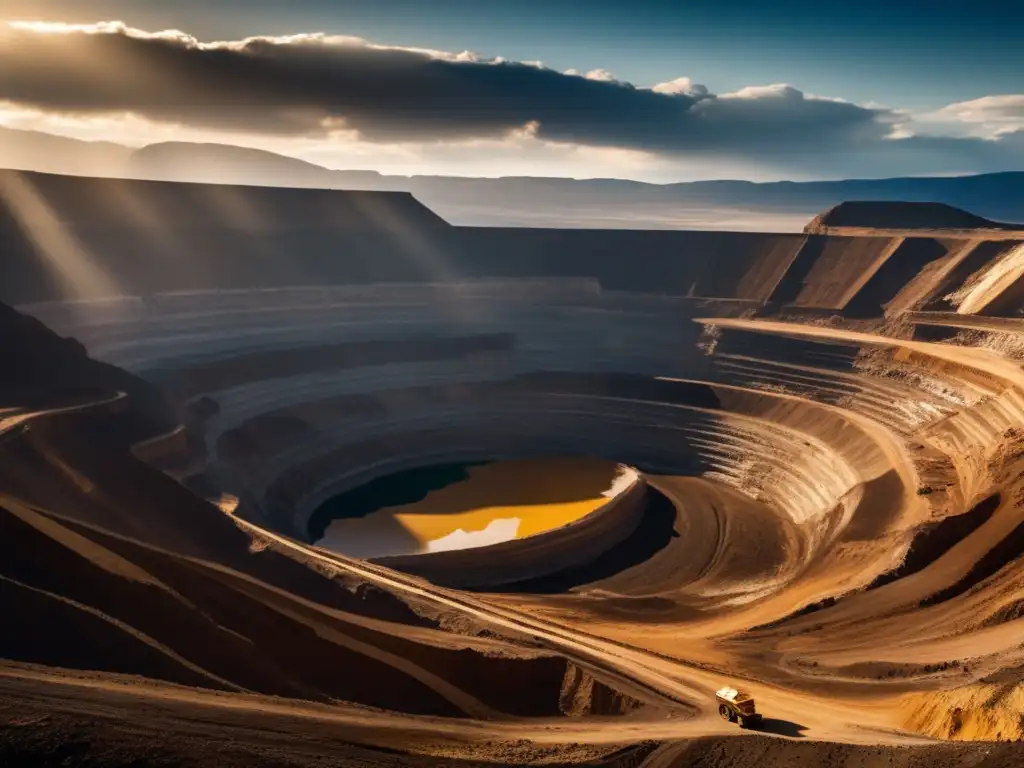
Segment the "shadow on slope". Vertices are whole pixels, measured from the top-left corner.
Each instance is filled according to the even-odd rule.
[[[439,552],[403,557],[380,558],[377,562],[392,568],[420,576],[438,584],[481,592],[556,594],[607,579],[644,563],[678,536],[675,530],[676,509],[664,495],[641,482],[589,515],[570,525],[528,538],[474,549]]]
[[[807,727],[789,720],[774,718],[763,718],[758,724],[746,726],[746,729],[762,733],[767,733],[794,738],[803,738]]]
[[[44,328],[8,312],[7,338],[22,346],[50,347],[49,357],[23,355],[19,381],[37,381],[36,397],[46,405],[46,369],[60,371],[84,388],[98,390],[114,381],[131,393],[116,409],[105,401],[81,413],[36,417],[27,429],[0,444],[0,615],[15,617],[0,637],[0,658],[21,662],[143,676],[178,684],[234,692],[243,691],[324,702],[346,701],[406,713],[447,717],[550,716],[625,713],[640,703],[594,680],[563,657],[498,641],[477,641],[438,631],[436,620],[423,618],[403,599],[307,556],[248,535],[228,516],[132,455],[130,438],[150,437],[154,427],[167,427],[167,407],[155,409],[165,420],[139,417],[140,408],[163,404],[148,384],[125,373],[90,361],[75,345],[58,340]],[[571,680],[582,693],[564,701]]]
[[[640,523],[628,538],[600,555],[589,563],[542,577],[499,585],[487,591],[551,594],[566,592],[572,589],[607,579],[628,569],[642,564],[668,545],[678,534],[675,529],[676,511],[674,506],[665,496],[649,486],[646,491],[644,511]]]

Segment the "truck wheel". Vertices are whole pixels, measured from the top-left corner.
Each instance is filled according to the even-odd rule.
[[[728,708],[724,705],[720,705],[718,709],[721,719],[732,721],[732,717],[731,713]]]
[[[746,720],[744,717],[740,716],[739,718],[738,716],[738,722],[741,728],[745,728],[746,726]]]

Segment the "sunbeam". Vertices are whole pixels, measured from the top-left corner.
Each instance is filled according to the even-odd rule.
[[[61,220],[57,213],[24,175],[16,173],[0,174],[0,198],[11,213],[19,228],[34,246],[37,254],[44,259],[47,267],[61,285],[65,296],[83,299],[109,298],[121,295],[115,283],[98,265],[93,257]]]

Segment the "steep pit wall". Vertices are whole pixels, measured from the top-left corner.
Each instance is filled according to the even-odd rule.
[[[968,430],[958,410],[990,396],[987,386],[900,352],[884,359],[874,345],[706,330],[692,324],[693,317],[766,313],[792,305],[814,316],[877,317],[902,305],[931,307],[947,291],[986,297],[959,307],[997,313],[1012,304],[1016,282],[992,270],[1006,262],[1012,232],[879,229],[855,233],[829,225],[802,236],[714,233],[450,228],[408,196],[78,180],[19,173],[17,185],[39,199],[124,295],[75,304],[33,237],[23,207],[7,211],[5,227],[18,229],[11,263],[25,267],[3,288],[60,330],[80,335],[88,350],[157,381],[185,407],[203,400],[219,412],[201,426],[206,480],[243,499],[243,509],[300,536],[310,508],[328,495],[386,471],[443,456],[530,455],[546,444],[631,460],[651,471],[696,471],[755,499],[799,527],[828,523],[812,540],[837,546],[845,539],[893,538],[895,559],[924,502],[910,498],[905,516],[877,501],[906,502],[917,484],[949,479],[927,504],[936,516],[980,493],[979,456],[992,438]],[[725,385],[717,413],[648,396],[621,399],[574,391],[495,396],[494,389],[535,372],[555,369],[593,376],[619,373]],[[917,439],[928,460],[908,459],[898,443],[932,422],[939,426]],[[992,431],[1014,423],[1013,406],[992,395]],[[169,245],[180,258],[174,268],[159,260]],[[183,248],[203,237],[216,248]],[[139,204],[112,206],[102,201],[130,198]],[[150,256],[147,270],[134,255],[141,249]],[[777,461],[756,458],[781,447]],[[825,464],[807,463],[803,454],[824,457]],[[257,226],[240,213],[259,213]]]
[[[502,566],[466,552],[399,563],[428,577],[529,595],[477,595],[474,599],[535,605],[548,618],[688,661],[729,660],[729,671],[774,695],[812,695],[896,708],[889,723],[947,736],[958,717],[988,738],[1018,696],[1021,535],[1023,383],[1016,306],[1020,291],[1019,232],[830,226],[800,236],[467,229],[447,226],[408,197],[60,180],[27,174],[7,186],[0,226],[8,251],[0,294],[82,342],[48,340],[47,355],[89,352],[160,384],[192,419],[188,440],[203,443],[198,474],[210,489],[239,496],[238,513],[301,539],[310,511],[328,495],[401,467],[439,460],[566,453],[603,455],[641,468],[649,495],[642,514],[623,500],[575,526],[505,547]],[[263,638],[253,615],[290,638],[303,626],[300,650],[224,637],[190,613],[191,636],[132,605],[150,605],[148,586],[81,592],[98,577],[65,579],[23,555],[46,544],[31,530],[3,561],[17,586],[19,615],[54,608],[47,592],[94,609],[55,607],[53,620],[122,638],[102,616],[146,624],[141,634],[170,647],[212,633],[222,654],[183,644],[224,681],[242,652],[262,658],[237,679],[285,695],[346,696],[368,703],[425,713],[489,715],[487,692],[462,675],[492,672],[476,637],[472,662],[432,651],[439,638],[366,636],[337,622],[392,621],[430,631],[432,623],[389,594],[352,592],[243,534],[228,517],[135,458],[109,462],[87,422],[41,423],[5,439],[5,488],[23,503],[13,514],[24,523],[39,507],[57,510],[89,544],[85,551],[109,566],[109,552],[186,592],[244,637]],[[624,709],[567,667],[532,661],[520,669],[544,669],[544,712]],[[404,696],[382,695],[368,679],[321,678],[301,656],[332,655],[338,645],[355,668],[366,657]],[[998,495],[998,508],[932,557],[901,566],[931,532]],[[226,580],[177,561],[180,554],[211,557],[245,575]],[[110,528],[174,552],[169,560],[110,537],[98,542],[90,526]],[[169,472],[175,438],[138,448]],[[48,252],[38,233],[60,224],[62,252]],[[361,616],[359,621],[322,613],[282,592]],[[231,613],[234,601],[256,593],[260,610]],[[918,325],[946,331],[943,344],[925,341]],[[266,670],[296,664],[282,682]],[[625,390],[608,384],[616,375],[630,378]],[[664,539],[645,536],[653,520]]]

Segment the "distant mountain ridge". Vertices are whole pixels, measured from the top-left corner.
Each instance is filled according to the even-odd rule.
[[[100,141],[84,141],[35,131],[10,128],[0,125],[0,167],[18,170],[32,170],[73,175],[106,176],[118,176],[126,174],[133,149],[117,143]]]
[[[11,153],[3,148],[12,141],[12,130],[0,128],[0,165],[79,175],[103,175],[215,183],[409,192],[448,221],[457,225],[653,229],[724,229],[797,232],[822,211],[848,201],[890,201],[946,204],[983,218],[1009,222],[1024,222],[1024,171],[957,177],[920,177],[804,182],[758,182],[726,180],[656,184],[628,180],[527,177],[478,178],[443,176],[390,176],[371,171],[332,170],[309,162],[271,152],[231,145],[170,142],[153,144],[140,149],[34,134],[45,148],[35,152],[25,151],[33,132],[17,131],[17,165],[11,165]]]
[[[306,186],[410,192],[453,224],[504,226],[554,226],[671,229],[682,228],[727,228],[797,231],[822,211],[850,200],[942,203],[964,209],[982,218],[1024,222],[1024,171],[974,176],[804,182],[755,182],[730,180],[656,184],[628,180],[507,177],[492,179],[437,176],[389,176],[370,171],[333,171],[311,163],[258,150],[223,145],[167,143],[148,146],[132,154],[132,175],[150,178],[290,186]],[[743,216],[750,222],[748,226],[730,226]]]

